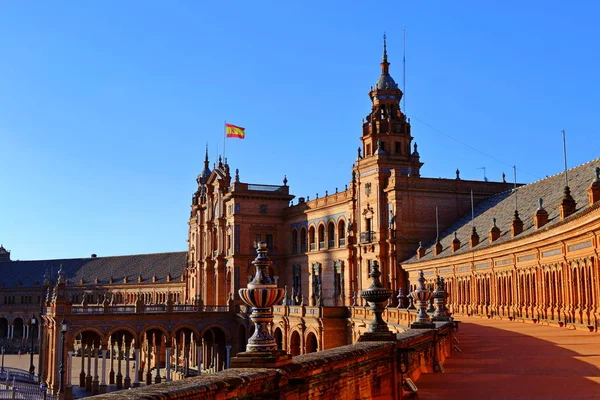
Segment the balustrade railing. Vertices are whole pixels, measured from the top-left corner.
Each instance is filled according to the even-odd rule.
[[[360,233],[360,243],[363,244],[370,243],[374,241],[376,241],[376,232],[372,231],[366,231]]]
[[[108,306],[98,305],[88,306],[74,305],[71,310],[72,314],[81,315],[120,314],[126,314],[147,313],[151,314],[156,313],[163,313],[168,311],[175,312],[229,312],[229,305],[209,305],[199,306],[192,304],[175,304],[169,307],[165,304],[147,304],[138,309],[135,305],[112,305]]]

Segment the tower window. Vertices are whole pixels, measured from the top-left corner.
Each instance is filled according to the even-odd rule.
[[[366,145],[365,155],[371,155],[371,145],[369,144]]]
[[[400,154],[401,152],[401,143],[399,142],[395,142],[395,152],[396,154]]]

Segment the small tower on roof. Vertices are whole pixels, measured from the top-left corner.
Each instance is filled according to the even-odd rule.
[[[363,155],[361,159],[359,151],[359,161],[375,157],[382,160],[404,175],[419,176],[422,164],[419,160],[419,155],[417,151],[411,152],[412,137],[410,133],[410,123],[400,108],[400,103],[403,93],[399,86],[390,74],[387,50],[387,39],[385,34],[383,40],[383,58],[381,64],[381,74],[374,86],[370,89],[369,96],[372,102],[372,112],[363,120],[363,133],[361,139],[363,143]]]
[[[4,245],[0,245],[0,262],[7,262],[11,261],[10,256],[10,251],[6,250],[3,246]]]

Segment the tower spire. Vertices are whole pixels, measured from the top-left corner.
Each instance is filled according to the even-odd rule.
[[[387,37],[385,33],[384,32],[383,39],[383,60],[381,64],[380,64],[382,68],[382,75],[389,75],[389,63],[387,59]]]
[[[386,34],[384,31],[383,40],[383,61],[386,62],[387,62],[387,53],[386,38]]]

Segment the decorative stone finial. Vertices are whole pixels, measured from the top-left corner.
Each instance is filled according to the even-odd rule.
[[[425,281],[424,274],[421,269],[418,273],[418,286],[416,290],[411,293],[412,296],[418,305],[418,310],[417,317],[416,321],[411,324],[411,329],[430,329],[435,327],[426,311],[429,301],[432,297],[433,293],[425,287]]]
[[[284,177],[283,182],[284,186],[287,186],[287,181],[288,183],[287,177],[285,174]]]
[[[432,318],[433,321],[448,321],[451,319],[448,310],[446,306],[446,300],[448,296],[449,296],[444,287],[444,279],[441,277],[437,277],[436,284],[436,289],[433,293],[433,296],[435,304],[435,310],[434,314]]]
[[[236,169],[235,174],[235,182],[238,183],[240,182],[239,173],[239,169]]]
[[[59,268],[58,275],[58,282],[56,283],[64,283],[64,273],[63,266],[61,263]]]
[[[384,287],[380,280],[381,273],[379,270],[379,265],[377,261],[373,261],[369,276],[372,280],[371,285],[365,290],[361,291],[361,297],[369,303],[370,308],[375,318],[370,322],[367,333],[360,336],[359,341],[382,340],[392,340],[395,336],[389,329],[382,317],[382,313],[385,308],[385,304],[388,299],[392,295],[393,291]]]
[[[502,183],[506,183],[506,176],[504,172],[502,174]]]
[[[402,288],[399,288],[397,297],[398,303],[397,308],[400,309],[404,308],[405,306],[405,302],[406,298],[404,295]]]
[[[456,180],[460,180],[461,179],[460,176],[460,170],[458,169],[456,169]]]

